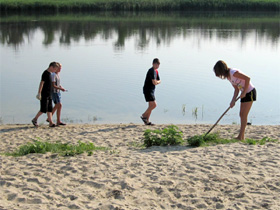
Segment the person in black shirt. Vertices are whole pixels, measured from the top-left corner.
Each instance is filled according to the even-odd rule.
[[[146,102],[148,102],[148,107],[146,111],[142,114],[141,118],[143,121],[145,125],[153,125],[149,120],[152,110],[156,108],[157,104],[156,102],[154,92],[155,94],[155,86],[161,83],[161,81],[159,75],[158,70],[160,63],[159,59],[157,58],[156,57],[153,61],[153,67],[149,69],[146,75],[145,83],[144,84],[143,91],[145,98]]]
[[[36,127],[38,127],[37,119],[44,113],[47,113],[49,124],[50,127],[55,127],[55,125],[52,120],[52,84],[51,73],[58,71],[60,66],[59,63],[55,62],[51,62],[53,63],[50,63],[48,69],[44,71],[42,75],[41,80],[39,87],[38,93],[36,97],[36,98],[40,100],[40,109],[36,116],[32,120],[33,125]]]

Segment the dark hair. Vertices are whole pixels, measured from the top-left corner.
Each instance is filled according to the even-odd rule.
[[[227,65],[224,61],[220,60],[215,64],[213,71],[214,70],[215,73],[217,77],[220,77],[222,79],[226,79],[229,75],[229,69]]]
[[[53,68],[57,67],[60,67],[60,64],[57,62],[51,62],[49,65],[49,67],[55,67]]]
[[[153,64],[158,63],[156,64],[160,64],[160,62],[158,58],[156,58],[153,60]]]

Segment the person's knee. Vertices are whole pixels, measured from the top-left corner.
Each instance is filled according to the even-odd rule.
[[[151,106],[154,110],[157,106],[157,103],[154,101],[151,105]]]
[[[55,103],[55,108],[58,109],[62,107],[62,104],[61,103],[57,103],[56,105]]]

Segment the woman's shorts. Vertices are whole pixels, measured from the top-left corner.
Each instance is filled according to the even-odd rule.
[[[49,97],[42,97],[42,99],[40,101],[40,112],[44,113],[48,112],[52,112],[53,107],[52,106],[52,99]]]
[[[147,92],[149,93],[144,92],[144,94],[146,102],[155,101],[155,97],[154,92]]]
[[[61,93],[59,92],[57,93],[52,93],[52,98],[54,102],[54,104],[62,103],[61,102]]]
[[[244,98],[241,99],[241,103],[246,102],[251,102],[256,101],[256,97],[257,95],[255,87],[253,90],[246,94]]]

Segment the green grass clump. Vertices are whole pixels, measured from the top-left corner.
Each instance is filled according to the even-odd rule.
[[[200,146],[206,146],[218,144],[224,144],[237,142],[239,140],[230,139],[232,140],[226,139],[224,139],[220,137],[218,133],[212,133],[214,134],[209,134],[205,136],[206,135],[196,135],[187,139],[188,144],[191,146],[199,147]]]
[[[145,147],[158,146],[177,145],[183,143],[183,134],[179,129],[178,127],[174,125],[171,125],[161,130],[159,129],[151,130],[149,129],[145,130],[144,135],[144,145]]]
[[[266,137],[263,138],[259,140],[251,139],[246,139],[243,141],[247,144],[252,145],[260,144],[258,145],[263,145],[268,142],[278,142],[278,141],[277,139],[273,139]]]
[[[250,139],[245,139],[244,141],[240,141],[236,139],[227,139],[221,138],[219,134],[217,133],[212,133],[214,134],[202,135],[196,135],[187,139],[189,146],[199,147],[202,146],[210,146],[220,144],[224,144],[240,142],[251,145],[257,145],[255,144],[263,145],[267,142],[277,142],[278,140],[265,137],[264,138],[260,140]]]
[[[47,152],[56,153],[57,153],[63,156],[72,156],[86,152],[89,154],[87,155],[92,155],[93,151],[100,150],[107,150],[107,148],[103,147],[97,147],[92,143],[84,143],[80,141],[79,141],[77,145],[70,144],[64,143],[58,143],[60,142],[54,143],[38,141],[37,140],[32,143],[28,143],[19,147],[20,148],[16,151],[11,153],[4,153],[6,154],[4,155],[17,157],[18,156],[23,156],[32,153],[41,153],[43,154]]]

